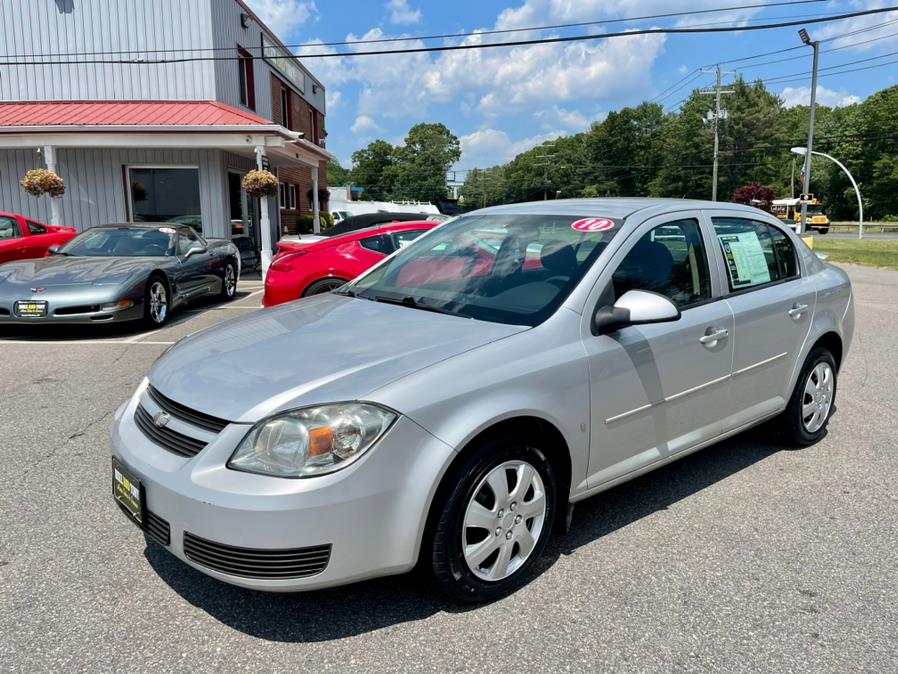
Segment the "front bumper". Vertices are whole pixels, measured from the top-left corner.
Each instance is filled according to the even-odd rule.
[[[229,470],[224,465],[251,426],[230,423],[193,458],[183,458],[151,442],[133,421],[138,402],[152,415],[157,410],[142,388],[116,412],[112,433],[112,454],[145,485],[146,509],[169,524],[169,552],[207,575],[232,584],[265,591],[299,591],[333,586],[371,577],[405,572],[415,566],[428,509],[439,480],[454,455],[454,450],[403,416],[370,452],[342,471],[314,478],[284,479]],[[189,542],[198,538],[213,545],[238,547],[252,556],[277,551],[331,547],[326,568],[312,576],[276,579],[224,573],[189,558],[185,550],[185,535]],[[174,430],[184,429],[174,418],[168,425]]]
[[[45,324],[80,324],[121,323],[143,319],[143,299],[137,294],[133,293],[126,296],[100,292],[84,293],[77,290],[68,290],[37,294],[21,293],[22,297],[8,298],[0,298],[0,324],[36,325]],[[23,317],[16,315],[16,301],[47,301],[48,315],[39,317]],[[134,303],[130,307],[122,309],[101,309],[102,305],[120,300],[128,300]]]

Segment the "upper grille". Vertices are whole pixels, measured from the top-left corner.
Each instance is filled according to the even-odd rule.
[[[205,441],[187,436],[165,427],[157,427],[152,418],[142,405],[138,405],[134,417],[135,422],[144,434],[155,443],[176,454],[187,457],[192,457],[199,453],[206,445]]]
[[[230,423],[225,420],[193,410],[166,397],[149,384],[146,390],[149,397],[164,411],[174,417],[203,429],[216,433],[220,432]]]
[[[184,552],[187,558],[211,569],[231,575],[260,579],[286,579],[306,577],[322,572],[328,566],[332,546],[328,544],[302,548],[284,549],[252,549],[227,545],[210,541],[185,531],[183,540]]]

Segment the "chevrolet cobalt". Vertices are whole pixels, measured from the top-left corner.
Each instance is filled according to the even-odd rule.
[[[182,561],[221,581],[266,591],[294,591],[332,586],[421,567],[455,600],[487,601],[515,590],[533,575],[551,532],[566,527],[574,503],[768,419],[780,426],[784,444],[808,446],[824,436],[835,402],[838,372],[852,341],[853,294],[846,273],[823,262],[777,218],[747,206],[699,201],[639,199],[549,201],[488,208],[465,215],[425,234],[342,288],[225,322],[180,341],[157,361],[131,398],[116,411],[112,436],[113,496],[127,517]]]

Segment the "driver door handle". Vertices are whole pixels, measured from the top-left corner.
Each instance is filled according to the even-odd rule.
[[[787,312],[789,316],[796,319],[800,318],[801,314],[805,312],[808,308],[808,305],[796,303],[791,309]]]
[[[699,338],[700,343],[707,345],[715,343],[720,340],[728,337],[728,329],[720,329],[706,334]]]

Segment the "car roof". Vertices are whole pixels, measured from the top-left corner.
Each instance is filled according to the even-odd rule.
[[[330,241],[345,240],[349,240],[353,237],[360,239],[390,231],[402,231],[426,228],[431,229],[443,223],[427,220],[421,220],[417,221],[394,221],[387,223],[382,223],[365,228],[352,231],[329,238]]]
[[[701,200],[658,198],[630,197],[632,198],[590,198],[537,201],[488,207],[467,214],[499,215],[505,214],[561,215],[600,217],[616,219],[625,219],[639,211],[654,210],[660,214],[666,211],[677,211],[689,209],[729,209],[756,213],[763,212],[756,208],[739,204]]]
[[[188,227],[190,226],[182,223],[164,222],[122,222],[120,223],[106,223],[92,227],[95,228],[126,228],[149,229],[157,229],[161,227],[165,227],[175,229],[181,227]]]

